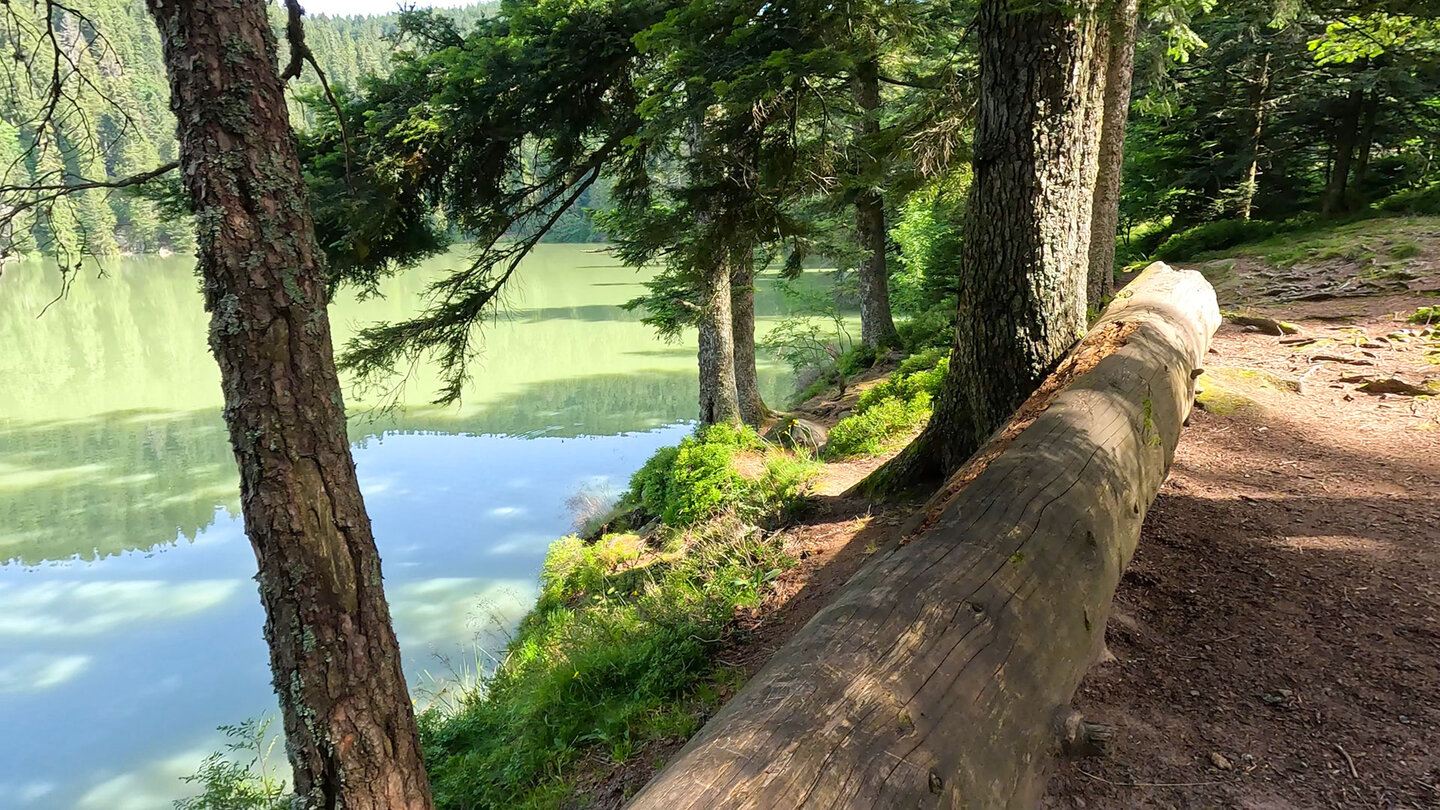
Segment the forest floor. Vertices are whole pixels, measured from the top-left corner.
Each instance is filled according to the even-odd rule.
[[[1108,758],[1061,762],[1051,781],[1044,808],[1440,808],[1440,403],[1422,389],[1440,375],[1440,333],[1403,317],[1440,300],[1440,219],[1359,222],[1309,239],[1280,239],[1195,265],[1213,280],[1225,311],[1279,319],[1299,326],[1299,334],[1272,336],[1228,320],[1215,337],[1199,400],[1161,493],[1147,516],[1138,550],[1120,585],[1106,637],[1115,659],[1092,669],[1074,702],[1087,719],[1116,727],[1117,747]],[[787,531],[786,548],[800,563],[782,574],[764,605],[739,621],[743,630],[721,658],[752,676],[875,553],[891,545],[918,502],[872,503],[843,493],[884,460],[880,457],[826,465],[807,520]],[[840,398],[817,397],[799,410],[824,424],[834,424],[879,370]],[[652,768],[641,767],[610,784],[616,800],[642,785]]]

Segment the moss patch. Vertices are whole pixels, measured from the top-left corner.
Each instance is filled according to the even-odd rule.
[[[1247,409],[1262,409],[1264,401],[1278,396],[1299,394],[1299,386],[1297,382],[1261,369],[1247,368],[1220,368],[1207,370],[1198,379],[1196,401],[1203,409],[1217,414],[1228,415]]]

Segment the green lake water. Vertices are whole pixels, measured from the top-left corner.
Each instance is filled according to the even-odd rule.
[[[83,276],[39,318],[60,288],[55,266],[40,261],[6,265],[0,275],[0,808],[25,810],[156,810],[189,791],[180,780],[222,742],[216,726],[276,712],[253,577],[255,562],[239,521],[236,471],[221,419],[218,372],[205,346],[205,315],[190,259],[142,257],[107,262],[105,277]],[[442,409],[423,404],[433,395],[431,370],[417,369],[395,410],[378,412],[355,392],[346,392],[358,472],[385,566],[387,591],[410,680],[421,698],[454,663],[500,645],[504,628],[530,607],[546,547],[575,521],[570,503],[578,493],[616,493],[654,449],[681,439],[696,411],[694,337],[669,345],[618,305],[641,292],[645,275],[581,246],[542,246],[525,264],[502,317],[485,329],[484,356],[460,406]],[[338,343],[366,323],[403,317],[419,308],[426,282],[456,256],[385,283],[383,298],[359,302],[345,295],[330,308]],[[784,314],[785,302],[768,279],[761,279],[756,304],[762,331]],[[772,363],[762,363],[761,381],[769,402],[780,403],[791,389],[789,373]]]

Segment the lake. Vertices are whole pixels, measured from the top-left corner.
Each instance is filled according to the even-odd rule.
[[[109,261],[103,278],[85,274],[39,318],[61,287],[54,265],[38,261],[6,265],[0,278],[0,730],[0,807],[18,810],[155,810],[192,791],[180,780],[223,743],[216,726],[276,713],[254,577],[255,562],[239,517],[237,474],[220,414],[219,374],[205,344],[206,317],[190,259],[139,257]],[[645,276],[583,246],[543,245],[524,264],[503,316],[485,329],[484,356],[459,407],[429,407],[435,376],[418,368],[393,409],[383,411],[347,390],[351,435],[361,484],[385,566],[387,592],[409,679],[419,699],[503,644],[505,631],[527,610],[537,593],[537,575],[549,542],[572,528],[576,495],[614,496],[651,452],[684,436],[697,409],[693,334],[671,345],[618,305],[642,292]],[[366,323],[402,318],[419,308],[427,280],[458,257],[452,255],[385,283],[382,298],[359,301],[344,294],[330,309],[338,344]],[[756,303],[761,330],[782,317],[787,301],[762,277]],[[792,388],[789,371],[762,360],[761,383],[771,404],[780,404]]]

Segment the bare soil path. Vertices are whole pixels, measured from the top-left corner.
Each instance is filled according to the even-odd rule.
[[[1091,669],[1074,704],[1089,720],[1116,728],[1115,751],[1108,757],[1060,762],[1041,806],[1045,808],[1236,808],[1247,810],[1335,808],[1440,808],[1440,396],[1440,329],[1403,320],[1418,307],[1440,304],[1440,219],[1364,222],[1261,255],[1242,255],[1199,265],[1216,284],[1224,310],[1296,324],[1299,334],[1272,335],[1228,321],[1215,338],[1198,406],[1180,443],[1171,473],[1146,519],[1138,551],[1122,581],[1106,636],[1113,659]],[[801,562],[781,576],[765,605],[740,620],[724,659],[751,676],[876,552],[891,544],[921,501],[876,504],[842,494],[884,459],[828,464],[811,514],[786,532],[787,549]],[[680,744],[677,740],[591,794],[596,807],[619,807]],[[837,401],[814,399],[802,411],[829,426],[853,404],[854,392]]]
[[[1440,377],[1440,335],[1394,317],[1438,301],[1410,293],[1250,307],[1300,325],[1301,335],[1277,337],[1226,324],[1215,339],[1206,392],[1179,447],[1169,479],[1147,518],[1139,548],[1121,584],[1107,636],[1115,660],[1092,669],[1075,700],[1077,710],[1118,730],[1116,752],[1109,758],[1063,762],[1051,782],[1045,808],[1440,808],[1440,407],[1434,398],[1364,393],[1366,381],[1396,379],[1413,384]],[[1415,281],[1432,284],[1439,268],[1433,260],[1413,266]]]

